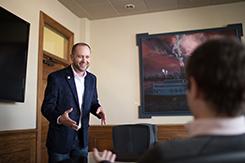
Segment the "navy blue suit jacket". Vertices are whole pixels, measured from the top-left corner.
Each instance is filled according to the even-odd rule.
[[[90,113],[96,115],[97,110],[100,105],[97,96],[96,79],[95,75],[88,72],[85,78],[85,87],[82,108],[82,116],[81,123],[82,125],[80,130],[76,131],[68,127],[61,124],[57,124],[57,118],[70,108],[73,108],[73,112],[69,113],[70,118],[74,120],[79,124],[80,110],[77,92],[74,79],[74,75],[71,66],[63,69],[52,73],[48,76],[47,86],[45,91],[45,95],[41,110],[43,114],[49,122],[49,127],[46,144],[48,149],[53,152],[62,153],[67,153],[70,151],[76,135],[79,134],[79,140],[82,147],[88,147],[88,137],[89,117]]]

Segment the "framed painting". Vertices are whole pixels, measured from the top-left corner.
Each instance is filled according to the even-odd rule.
[[[137,34],[136,37],[137,45],[139,50],[140,78],[141,103],[139,107],[139,118],[150,118],[151,116],[174,115],[189,115],[191,114],[188,109],[186,98],[186,90],[185,65],[188,58],[196,47],[209,39],[222,36],[232,37],[236,37],[240,39],[243,34],[242,31],[242,24],[232,24],[225,27],[206,29],[187,31],[183,31],[170,33],[152,34],[145,33]]]

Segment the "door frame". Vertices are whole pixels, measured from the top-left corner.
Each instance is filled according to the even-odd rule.
[[[71,51],[74,41],[74,33],[69,30],[46,14],[44,12],[40,11],[39,30],[39,37],[38,58],[38,67],[37,94],[37,105],[36,120],[37,118],[36,125],[37,130],[36,137],[36,163],[41,163],[41,148],[42,150],[41,143],[41,115],[42,117],[41,111],[42,99],[38,98],[42,96],[44,88],[42,88],[43,82],[42,83],[43,75],[43,61],[44,55],[48,56],[48,57],[53,59],[58,62],[62,63],[66,65],[70,64],[70,59],[69,54],[65,54],[67,55],[66,58],[68,59],[62,59],[58,57],[43,50],[44,30],[44,26],[48,26],[60,33],[68,40],[68,52],[72,52]]]

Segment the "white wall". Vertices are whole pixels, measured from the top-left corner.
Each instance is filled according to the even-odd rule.
[[[151,119],[138,119],[138,107],[140,104],[139,67],[138,50],[136,44],[136,33],[147,33],[151,34],[160,33],[191,30],[225,26],[228,24],[239,23],[243,23],[243,29],[245,26],[245,4],[243,1],[242,3],[238,3],[208,7],[204,7],[191,9],[187,9],[138,15],[125,17],[96,20],[91,22],[90,26],[92,49],[93,49],[92,68],[93,72],[97,75],[98,81],[98,87],[100,99],[102,104],[106,110],[109,124],[131,123],[148,122],[160,124],[175,123],[184,123],[192,119],[190,116],[154,117]],[[98,120],[92,119],[92,124],[99,124]]]
[[[74,32],[75,36],[75,42],[79,41],[81,35],[85,39],[86,34],[82,33],[85,31],[80,31],[80,28],[85,29],[84,24],[81,19],[80,19],[73,14],[56,0],[27,0],[23,1],[19,0],[0,0],[0,5],[4,8],[15,14],[23,19],[27,21],[31,24],[30,29],[27,70],[26,86],[25,103],[0,103],[0,131],[6,130],[23,129],[31,129],[36,128],[36,119],[37,85],[37,75],[38,53],[38,47],[39,25],[39,14],[40,10],[41,10],[63,25],[67,28]]]

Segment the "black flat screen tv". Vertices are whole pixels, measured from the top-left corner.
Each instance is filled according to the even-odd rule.
[[[28,47],[29,35],[30,23],[29,23],[1,7],[0,8],[0,76],[1,74],[0,83],[0,102],[24,102],[25,96],[26,69],[27,67]]]

